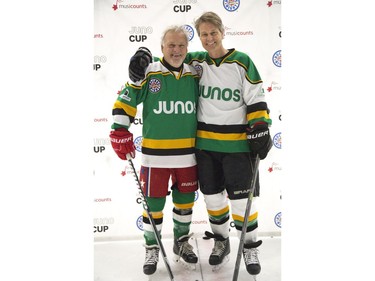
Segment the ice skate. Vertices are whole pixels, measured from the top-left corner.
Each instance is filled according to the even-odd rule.
[[[150,275],[154,274],[157,268],[157,264],[159,259],[159,248],[157,245],[153,245],[151,246],[145,246],[146,250],[145,263],[144,261],[143,270],[144,274],[149,275]]]
[[[229,262],[230,244],[229,238],[225,238],[220,235],[214,234],[207,231],[206,230],[205,235],[209,238],[213,238],[214,240],[214,247],[211,254],[209,258],[209,264],[213,266],[211,270],[215,272],[219,270],[228,262]]]
[[[174,256],[174,261],[180,263],[185,268],[189,270],[196,270],[196,265],[198,261],[197,257],[193,251],[193,247],[188,243],[189,238],[193,235],[191,234],[189,235],[185,235],[181,237],[177,240],[178,239],[174,239],[174,244],[173,248]]]
[[[244,260],[246,267],[247,270],[250,275],[253,275],[255,281],[255,276],[259,274],[261,270],[261,268],[258,257],[259,251],[257,248],[258,247],[262,244],[261,240],[258,241],[253,243],[249,243],[244,245],[243,254]]]

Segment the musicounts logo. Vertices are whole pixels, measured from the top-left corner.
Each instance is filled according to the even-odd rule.
[[[232,30],[232,28],[230,27],[225,26],[225,35],[228,36],[250,36],[254,35],[254,32],[250,30]]]
[[[270,86],[268,88],[267,86],[267,91],[270,92],[274,90],[280,91],[281,89],[281,87],[279,83],[274,81],[272,81]]]
[[[281,5],[281,0],[277,0],[269,1],[267,0],[267,6],[270,7],[274,5]]]
[[[107,122],[108,122],[108,119],[105,117],[99,117],[101,118],[97,117],[99,118],[94,118],[94,123]]]
[[[118,9],[147,9],[147,6],[144,4],[119,4],[124,2],[124,0],[116,0],[116,2],[112,7],[112,8],[115,12]]]
[[[120,173],[121,176],[132,175],[133,173],[133,172],[130,166],[126,165],[124,169],[124,171],[123,169]]]
[[[271,167],[268,168],[268,172],[270,173],[276,171],[281,171],[282,169],[282,168],[279,163],[273,162],[271,166]]]

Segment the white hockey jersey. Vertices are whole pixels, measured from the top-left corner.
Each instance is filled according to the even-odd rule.
[[[188,53],[185,62],[194,66],[200,76],[198,109],[197,113],[198,125],[196,144],[196,148],[206,150],[222,152],[248,152],[249,148],[246,136],[246,128],[253,126],[256,122],[264,122],[271,126],[272,121],[269,116],[269,111],[265,99],[262,80],[254,64],[247,54],[231,49],[224,57],[214,60],[210,58],[207,52],[196,52]]]

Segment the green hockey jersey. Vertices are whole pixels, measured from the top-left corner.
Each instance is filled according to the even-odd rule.
[[[141,165],[149,167],[174,168],[189,167],[196,164],[194,153],[195,141],[197,127],[196,110],[198,95],[198,85],[199,77],[193,67],[186,64],[185,63],[179,72],[175,72],[168,70],[161,60],[150,64],[147,69],[145,79],[134,84],[127,83],[125,88],[120,93],[114,105],[112,113],[114,120],[112,127],[114,129],[122,127],[128,129],[136,116],[137,110],[137,106],[142,103],[142,117],[143,121],[142,134],[142,156]]]
[[[246,54],[231,48],[228,53],[222,58],[214,60],[210,58],[207,52],[192,52],[188,53],[185,62],[190,65],[193,65],[200,77],[199,88],[199,96],[197,116],[198,122],[198,126],[196,142],[196,148],[201,149],[220,152],[248,152],[249,148],[246,136],[246,128],[251,126],[258,122],[267,122],[270,126],[272,122],[269,116],[269,111],[266,104],[264,92],[262,88],[263,83],[259,74],[252,60]]]

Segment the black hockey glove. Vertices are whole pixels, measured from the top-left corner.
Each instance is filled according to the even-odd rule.
[[[261,160],[265,159],[269,151],[272,147],[272,141],[269,132],[268,125],[266,124],[260,124],[262,125],[258,125],[253,128],[248,128],[247,131],[247,137],[251,152],[252,156],[256,156],[258,153]]]
[[[129,67],[129,78],[134,82],[140,81],[140,80],[144,79],[145,75],[145,71],[148,66],[153,60],[152,54],[151,54],[150,50],[144,47],[140,47],[132,57],[131,56]]]

